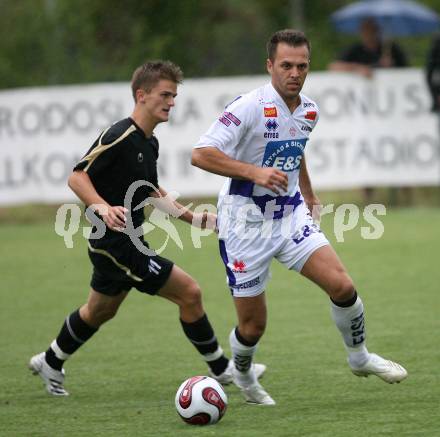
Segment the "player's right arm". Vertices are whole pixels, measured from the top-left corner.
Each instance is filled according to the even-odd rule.
[[[112,230],[118,231],[125,227],[125,223],[126,219],[125,215],[126,209],[121,206],[111,206],[98,194],[87,172],[80,170],[74,170],[68,179],[68,185],[81,201],[88,207],[90,207],[101,216],[106,226]]]
[[[283,190],[286,191],[288,187],[288,179],[287,174],[277,169],[270,167],[259,167],[252,164],[237,160],[230,157],[215,147],[210,145],[193,149],[191,163],[195,166],[212,173],[236,179],[249,180],[278,194]]]
[[[256,103],[256,96],[250,93],[236,99],[225,108],[225,112],[213,123],[207,132],[203,135],[193,150],[191,164],[212,173],[235,179],[247,180],[270,190],[278,194],[283,190],[287,190],[288,182],[287,174],[277,169],[270,167],[260,167],[248,162],[237,159],[240,148],[244,146],[242,140],[254,127],[257,122],[260,107]]]

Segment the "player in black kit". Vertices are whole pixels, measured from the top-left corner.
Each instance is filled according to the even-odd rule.
[[[143,208],[135,208],[150,198],[154,205],[191,224],[198,224],[203,228],[210,224],[215,227],[215,216],[205,213],[197,215],[185,209],[178,202],[167,199],[165,190],[158,185],[157,164],[159,145],[153,131],[157,124],[168,121],[170,109],[174,106],[177,89],[183,78],[180,68],[169,61],[146,62],[135,70],[131,83],[135,106],[131,116],[116,123],[103,132],[76,166],[69,179],[69,186],[86,206],[94,225],[89,241],[89,256],[93,265],[90,294],[86,303],[67,317],[57,337],[52,342],[47,350],[32,357],[29,363],[30,370],[42,378],[50,395],[68,396],[64,386],[64,363],[79,347],[93,336],[102,324],[114,317],[119,307],[132,287],[144,293],[161,296],[177,304],[183,330],[188,339],[192,342],[209,366],[211,375],[223,384],[232,382],[232,363],[225,357],[203,308],[200,289],[196,281],[171,261],[157,255],[150,249],[139,230],[145,218]],[[255,364],[255,371],[260,376],[265,370],[265,365]],[[99,236],[100,222],[105,233]]]

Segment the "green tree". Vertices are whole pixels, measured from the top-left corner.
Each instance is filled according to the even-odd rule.
[[[312,69],[317,70],[324,69],[344,47],[356,38],[336,33],[329,23],[329,14],[351,1],[345,0],[206,0],[145,0],[141,2],[132,0],[11,0],[0,0],[0,30],[0,88],[27,86],[128,80],[133,69],[147,59],[164,58],[173,60],[182,67],[187,77],[195,77],[261,74],[265,72],[265,42],[275,30],[295,26],[301,23],[312,42]],[[424,65],[429,37],[407,38],[399,40],[409,54],[412,65]],[[424,0],[423,3],[439,11],[438,0]]]

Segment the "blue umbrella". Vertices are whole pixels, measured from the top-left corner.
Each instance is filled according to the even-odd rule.
[[[367,18],[373,18],[382,30],[388,36],[401,36],[428,33],[437,30],[440,23],[440,19],[438,15],[430,9],[413,1],[405,0],[365,0],[351,4],[337,11],[331,15],[331,21],[337,30],[346,33],[358,33],[362,22]]]

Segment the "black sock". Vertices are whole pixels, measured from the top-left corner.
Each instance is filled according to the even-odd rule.
[[[239,331],[238,326],[235,329],[235,334],[238,341],[243,345],[248,347],[252,347],[256,345],[258,342],[258,340],[253,342],[251,342],[243,338]]]
[[[184,332],[187,337],[196,348],[198,351],[204,358],[214,374],[218,375],[222,373],[226,370],[229,361],[225,356],[216,338],[212,327],[205,313],[198,321],[190,323],[180,320]]]
[[[57,337],[46,352],[45,358],[48,364],[53,368],[57,370],[61,370],[65,360],[79,348],[83,344],[93,336],[93,335],[98,329],[90,326],[81,319],[78,309],[67,317]]]
[[[354,305],[357,299],[358,295],[356,290],[354,290],[354,294],[351,298],[344,302],[336,301],[330,298],[331,301],[337,306],[345,308],[350,307]]]

